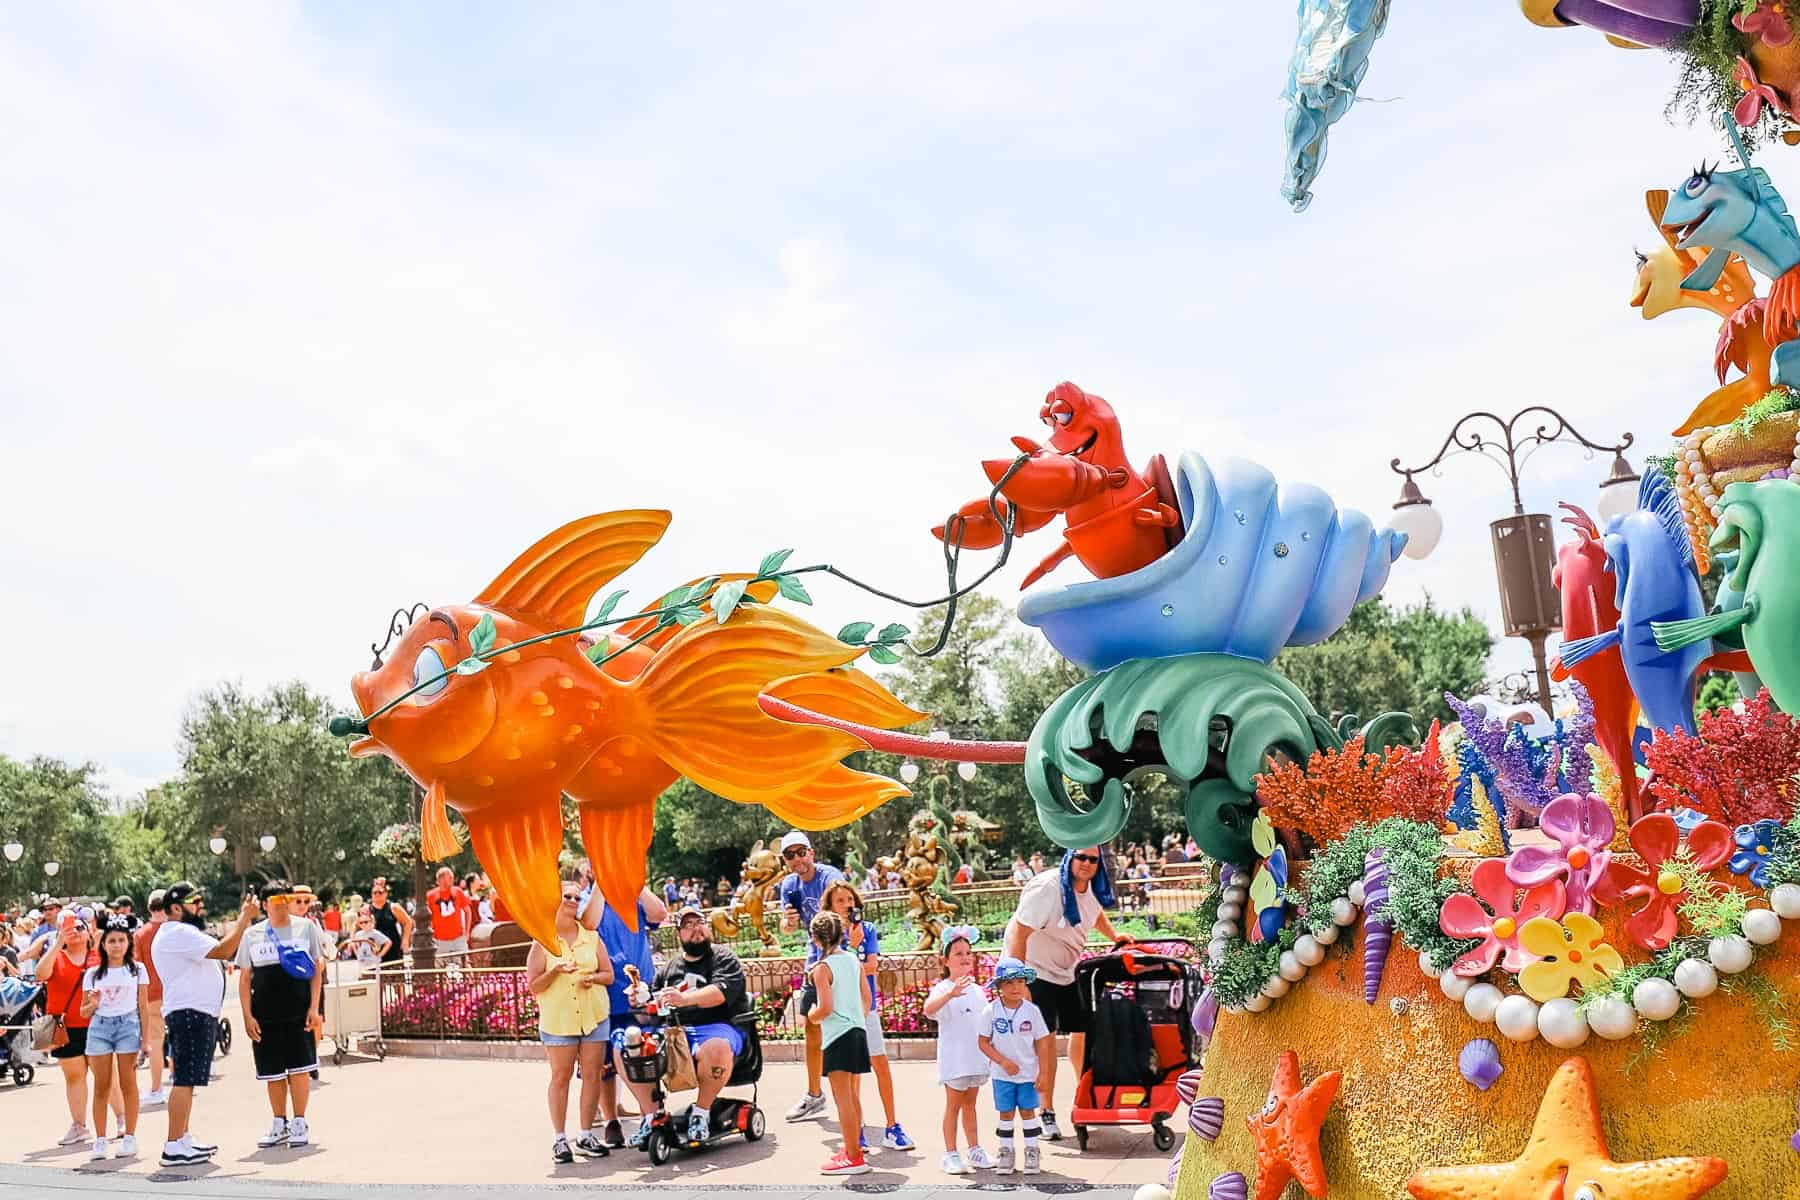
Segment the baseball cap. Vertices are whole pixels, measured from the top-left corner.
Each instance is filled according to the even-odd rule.
[[[197,900],[204,901],[204,894],[202,889],[192,881],[183,880],[171,885],[165,892],[165,904],[191,904]]]
[[[1022,980],[1028,983],[1037,979],[1035,970],[1019,959],[1008,957],[999,960],[995,968],[994,981],[998,983],[1014,979]]]
[[[704,911],[695,905],[687,905],[680,908],[676,915],[676,924],[678,925],[690,915],[705,919],[706,915]]]
[[[793,830],[783,836],[779,846],[779,851],[784,852],[793,847],[803,847],[812,850],[812,845],[809,838],[804,832]]]
[[[131,897],[124,895],[120,895],[111,902],[111,907],[117,907],[121,905],[133,905],[134,903]]]
[[[258,890],[258,897],[264,904],[277,897],[291,897],[295,891],[293,885],[284,879],[277,878],[269,880],[261,885]]]

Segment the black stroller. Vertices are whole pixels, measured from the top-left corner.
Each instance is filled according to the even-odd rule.
[[[766,1134],[766,1115],[758,1105],[757,1085],[762,1072],[763,1060],[755,1013],[735,1015],[732,1022],[744,1035],[744,1048],[735,1058],[726,1087],[751,1086],[749,1098],[718,1096],[709,1109],[711,1135],[703,1141],[688,1141],[686,1132],[693,1105],[672,1112],[664,1108],[643,1119],[653,1122],[653,1133],[644,1147],[653,1166],[667,1163],[675,1150],[694,1151],[733,1135],[742,1135],[747,1142],[755,1142]],[[653,1085],[653,1096],[660,1106],[664,1096],[662,1081],[668,1065],[667,1038],[686,1035],[677,1009],[661,1015],[661,1024],[645,1029],[642,1042],[626,1045],[621,1056],[628,1081]]]

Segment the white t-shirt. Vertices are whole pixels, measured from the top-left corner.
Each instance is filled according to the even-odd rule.
[[[978,1043],[987,1002],[983,989],[971,979],[969,985],[960,996],[953,997],[933,1016],[938,1028],[937,1051],[938,1076],[940,1083],[969,1076],[988,1076],[992,1063],[982,1052]],[[949,979],[942,979],[931,989],[928,1000],[953,990],[955,984]]]
[[[365,965],[376,965],[393,941],[378,929],[356,930],[349,935],[348,942],[357,961]]]
[[[1034,1003],[1026,999],[1017,1009],[1007,1008],[998,997],[988,1003],[981,1017],[980,1034],[989,1038],[994,1050],[1014,1062],[1019,1070],[1010,1074],[1004,1072],[998,1063],[991,1063],[992,1078],[1016,1082],[1035,1082],[1038,1073],[1037,1041],[1048,1034],[1048,1027],[1040,1011]]]
[[[217,1017],[221,1010],[225,986],[224,963],[205,957],[220,941],[184,922],[170,919],[151,945],[153,960],[163,987],[162,1010],[165,1015],[182,1010],[195,1010]]]
[[[1024,961],[1046,982],[1062,985],[1073,984],[1076,967],[1090,931],[1094,928],[1102,909],[1092,887],[1076,893],[1080,927],[1071,927],[1064,916],[1060,872],[1048,870],[1036,877],[1022,889],[1013,920],[1032,928],[1025,945]]]
[[[98,978],[98,968],[89,968],[83,976],[82,985],[83,992],[98,991],[100,996],[99,1004],[92,1016],[97,1017],[109,1017],[135,1015],[138,1010],[138,988],[147,988],[149,984],[148,972],[142,963],[133,963],[131,972],[115,968],[109,969],[103,978]]]

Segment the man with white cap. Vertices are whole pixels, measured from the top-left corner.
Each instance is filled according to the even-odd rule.
[[[784,835],[779,846],[783,865],[789,873],[782,879],[779,892],[782,909],[782,930],[790,933],[807,927],[820,910],[821,899],[827,886],[844,878],[840,869],[828,864],[816,863],[811,841],[804,832],[794,830]],[[812,1022],[805,1022],[805,1051],[808,1085],[806,1094],[785,1114],[788,1121],[798,1121],[823,1112],[826,1104],[822,1089],[823,1051],[820,1026]],[[821,958],[818,944],[809,938],[807,950],[807,980],[800,999],[800,1012],[803,1017],[817,1002],[817,994],[811,980],[811,967]]]

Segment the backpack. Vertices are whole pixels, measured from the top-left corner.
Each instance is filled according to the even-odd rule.
[[[1148,1016],[1135,1002],[1108,991],[1097,998],[1092,1029],[1088,1042],[1093,1084],[1098,1087],[1113,1086],[1149,1086],[1156,1078],[1155,1054]]]

